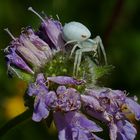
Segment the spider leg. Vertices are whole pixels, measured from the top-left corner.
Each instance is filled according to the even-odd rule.
[[[64,45],[64,47],[68,45],[69,44],[77,42],[77,40],[69,40],[71,41],[67,41]]]
[[[82,50],[80,49],[76,51],[77,59],[75,59],[76,67],[75,72],[76,76],[77,76],[80,65],[82,56]]]
[[[101,39],[100,36],[97,36],[95,39],[99,45],[103,54],[105,62],[106,66],[107,64],[107,59],[105,50]]]
[[[73,72],[75,76],[77,76],[80,65],[82,56],[83,51],[84,52],[88,52],[93,51],[93,48],[91,47],[83,47],[85,48],[80,47],[80,49],[76,51],[75,59],[74,64],[74,68]]]
[[[75,70],[76,72],[77,62],[78,56],[77,51],[78,51],[77,49],[75,56],[74,65],[73,70],[73,74],[75,77],[76,73]]]
[[[72,55],[77,47],[80,45],[77,44],[75,45],[74,45],[73,49],[71,51],[70,57],[72,57]]]

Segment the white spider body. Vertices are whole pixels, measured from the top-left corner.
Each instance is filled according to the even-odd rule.
[[[91,36],[91,34],[87,27],[86,27],[82,24],[78,22],[68,22],[70,23],[66,23],[63,28],[62,36],[64,40],[68,42],[71,41],[83,41],[87,39]]]
[[[75,50],[75,56],[74,67],[73,71],[74,75],[76,75],[78,74],[78,70],[80,66],[82,55],[83,52],[94,52],[94,58],[97,54],[97,50],[99,46],[100,47],[102,51],[105,61],[106,65],[107,63],[107,61],[105,51],[102,42],[101,38],[98,35],[97,37],[93,39],[89,39],[91,35],[91,34],[87,27],[86,27],[82,24],[78,22],[70,22],[66,24],[65,24],[64,28],[63,26],[62,36],[65,41],[66,41],[66,45],[72,43],[74,43],[74,45],[71,51],[71,53],[70,55],[71,57]],[[76,48],[80,48],[78,49],[76,51]]]

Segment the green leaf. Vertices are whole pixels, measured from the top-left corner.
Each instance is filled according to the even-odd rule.
[[[10,74],[11,72],[12,76],[17,77],[27,82],[29,82],[33,81],[33,75],[27,73],[22,70],[19,69],[15,67],[12,67],[12,72],[10,68]]]
[[[0,128],[0,137],[4,136],[5,134],[13,128],[17,126],[19,124],[30,118],[31,118],[32,112],[31,110],[26,110],[26,111],[14,118],[8,122],[3,126]]]

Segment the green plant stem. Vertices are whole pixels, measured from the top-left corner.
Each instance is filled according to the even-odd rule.
[[[32,114],[32,111],[28,109],[29,110],[27,110],[21,114],[17,116],[11,120],[6,123],[5,125],[0,128],[0,137],[4,136],[9,130],[15,127],[19,124],[30,118]]]

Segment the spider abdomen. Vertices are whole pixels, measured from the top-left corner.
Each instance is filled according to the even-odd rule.
[[[67,23],[66,23],[63,28],[62,36],[63,38],[66,42],[69,41],[83,41],[87,39],[91,36],[91,34],[88,28],[81,23],[77,22],[73,22],[75,21]]]

